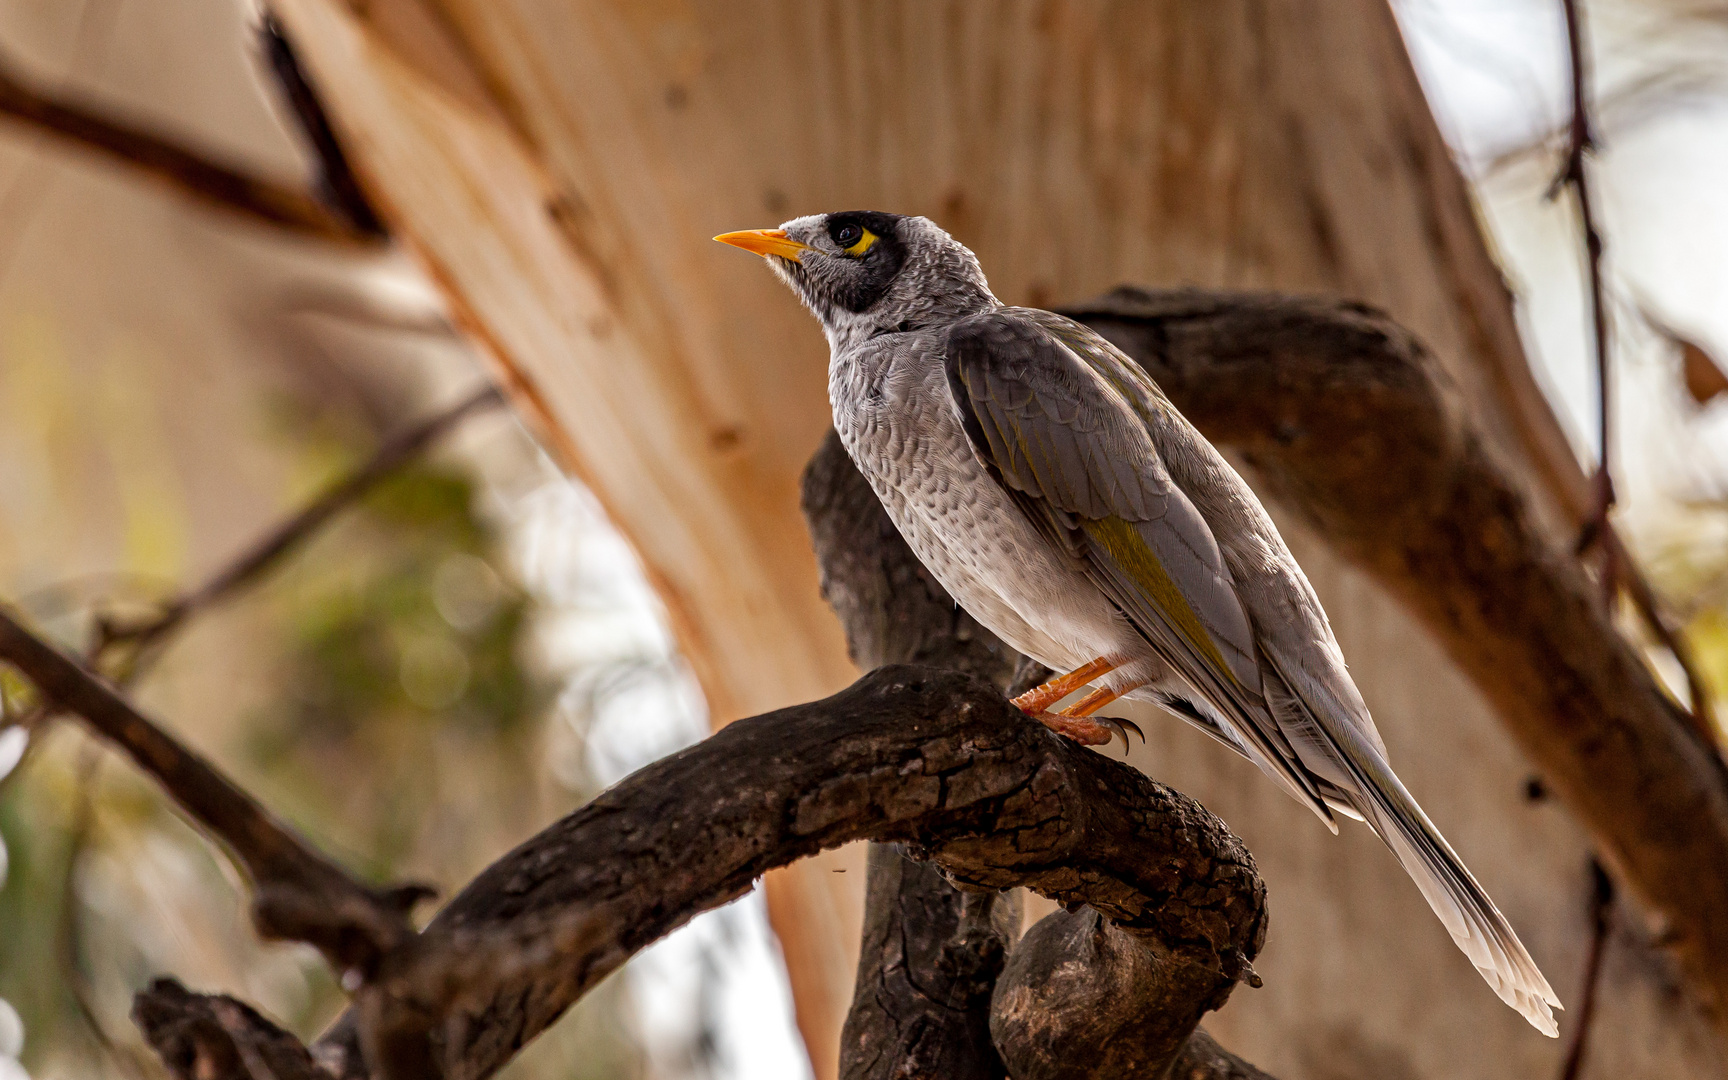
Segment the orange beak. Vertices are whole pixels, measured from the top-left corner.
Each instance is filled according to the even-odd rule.
[[[808,245],[789,238],[785,230],[773,229],[769,230],[748,230],[726,233],[713,237],[716,241],[743,249],[752,253],[764,256],[774,255],[798,262],[802,252],[813,249]]]

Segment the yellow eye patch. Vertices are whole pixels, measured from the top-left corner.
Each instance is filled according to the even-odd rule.
[[[878,239],[877,235],[866,229],[861,228],[861,236],[855,243],[844,249],[846,254],[853,257],[862,257]]]

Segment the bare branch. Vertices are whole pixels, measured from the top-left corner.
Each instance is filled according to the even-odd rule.
[[[1247,852],[1218,820],[1193,801],[1130,768],[1061,739],[1008,705],[997,688],[972,677],[924,668],[888,667],[829,699],[733,723],[702,743],[638,772],[487,869],[442,911],[401,964],[392,958],[368,992],[392,997],[400,1013],[419,1011],[447,1077],[484,1078],[627,956],[696,914],[743,894],[764,871],[842,842],[865,838],[903,842],[967,887],[994,890],[1024,885],[1069,904],[1092,904],[1129,933],[1157,943],[1217,1007],[1261,946],[1265,928],[1264,891]],[[358,1031],[350,1016],[319,1043],[347,1076],[364,1076]],[[522,961],[475,971],[474,945],[499,935]]]
[[[1615,502],[1610,470],[1611,400],[1609,343],[1601,273],[1603,243],[1595,222],[1584,158],[1596,148],[1587,101],[1587,80],[1581,15],[1576,0],[1562,0],[1567,29],[1572,109],[1565,161],[1551,188],[1551,196],[1569,185],[1577,201],[1586,255],[1590,305],[1599,394],[1598,427],[1600,458],[1592,481],[1594,502],[1592,516],[1586,523],[1579,542],[1580,552],[1596,544],[1609,525],[1609,515]],[[1610,601],[1616,594],[1616,557],[1612,547],[1604,546],[1603,589]]]
[[[1724,747],[1709,717],[1708,692],[1689,649],[1665,617],[1654,593],[1617,534],[1610,516],[1615,503],[1611,469],[1612,413],[1610,339],[1608,331],[1602,269],[1604,244],[1595,220],[1585,159],[1597,146],[1589,105],[1588,72],[1583,39],[1582,13],[1577,0],[1562,0],[1567,28],[1571,108],[1564,162],[1550,189],[1550,197],[1570,186],[1577,201],[1585,250],[1592,335],[1597,372],[1599,460],[1592,482],[1592,511],[1581,530],[1577,547],[1580,556],[1595,548],[1601,553],[1601,588],[1610,606],[1624,584],[1642,620],[1682,668],[1688,685],[1693,727],[1720,755]]]
[[[1442,390],[1437,365],[1415,340],[1385,317],[1359,306],[1275,297],[1121,291],[1073,312],[1117,343],[1146,368],[1188,418],[1217,443],[1238,449],[1280,504],[1308,519],[1340,554],[1371,574],[1423,622],[1494,704],[1503,722],[1590,834],[1617,879],[1665,924],[1693,990],[1720,1017],[1728,1005],[1728,824],[1728,770],[1616,630],[1575,557],[1549,539],[1457,403]]]
[[[124,164],[202,202],[305,235],[347,243],[377,243],[378,233],[359,230],[307,193],[209,160],[197,151],[159,135],[105,116],[90,106],[68,101],[36,88],[17,74],[11,62],[0,58],[0,113]]]
[[[319,179],[325,203],[334,209],[356,234],[383,238],[387,232],[386,227],[367,199],[337,138],[325,109],[313,86],[305,77],[292,46],[276,19],[266,10],[259,27],[262,49],[278,87],[321,166]]]
[[[184,1080],[330,1080],[329,1074],[319,1068],[299,1040],[268,1021],[248,1005],[225,995],[201,995],[190,993],[175,979],[158,979],[136,997],[131,1015],[149,1043],[173,1075]]]
[[[370,974],[383,955],[414,936],[406,910],[430,891],[416,886],[380,892],[360,884],[324,858],[205,761],[136,710],[100,678],[29,631],[0,608],[0,656],[28,677],[47,699],[84,717],[93,729],[128,753],[193,819],[220,839],[245,869],[254,886],[253,922],[264,937],[308,941],[319,948],[338,973]]]
[[[1586,957],[1583,985],[1575,1021],[1576,1026],[1570,1039],[1559,1080],[1577,1080],[1581,1075],[1587,1041],[1593,1024],[1600,981],[1601,965],[1606,946],[1614,897],[1613,884],[1599,862],[1592,858],[1590,865],[1591,891],[1589,910],[1591,925],[1590,942]]]

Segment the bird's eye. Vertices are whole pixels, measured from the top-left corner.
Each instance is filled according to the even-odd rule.
[[[837,246],[846,254],[854,258],[861,257],[868,252],[877,239],[876,234],[856,223],[845,223],[831,229],[830,236]]]

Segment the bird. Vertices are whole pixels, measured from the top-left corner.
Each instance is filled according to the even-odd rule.
[[[1559,1001],[1509,923],[1398,778],[1315,592],[1253,491],[1220,453],[1182,416],[1150,376],[1100,334],[1057,313],[1000,303],[974,254],[927,217],[849,210],[799,217],[778,227],[725,233],[714,239],[761,256],[818,320],[830,346],[829,393],[839,438],[913,552],[966,612],[1015,649],[1056,673],[1013,703],[1057,733],[1088,745],[1107,744],[1122,728],[1098,712],[1121,698],[1152,701],[1250,760],[1336,834],[1340,816],[1364,822],[1385,842],[1466,956],[1501,999],[1547,1036],[1556,1037]],[[1091,690],[1066,709],[1051,708],[1087,686]]]

